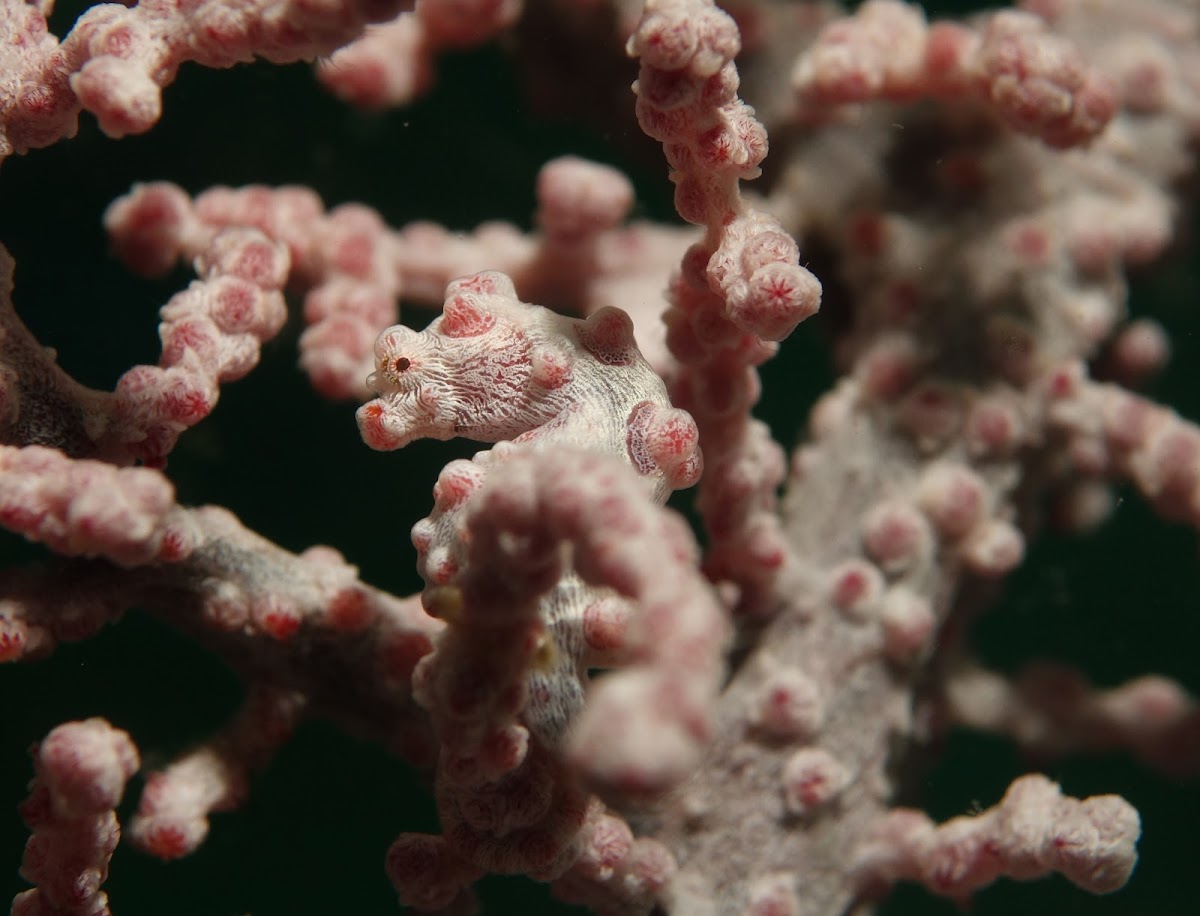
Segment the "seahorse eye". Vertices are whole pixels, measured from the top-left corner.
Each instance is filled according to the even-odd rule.
[[[396,372],[403,372],[409,368],[411,364],[411,362],[409,358],[401,356],[395,359],[393,365],[393,370]]]

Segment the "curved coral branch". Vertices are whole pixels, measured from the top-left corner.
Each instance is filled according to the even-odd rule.
[[[121,834],[114,809],[120,803],[126,784],[140,766],[140,756],[129,735],[99,718],[62,724],[50,732],[34,750],[36,775],[30,787],[30,797],[21,805],[20,814],[34,832],[27,845],[21,869],[22,876],[38,886],[15,896],[11,911],[14,916],[48,916],[52,914],[82,914],[89,916],[111,916],[107,895],[99,889],[108,876],[108,864]]]
[[[978,815],[957,817],[937,827],[923,813],[903,808],[891,812],[872,830],[859,853],[855,868],[864,883],[917,880],[936,893],[962,899],[1001,876],[1027,880],[1057,871],[1082,889],[1098,894],[1110,893],[1125,885],[1137,860],[1135,844],[1141,832],[1138,814],[1126,800],[1114,795],[1096,796],[1080,800],[1063,796],[1058,786],[1042,775],[1028,775],[1014,781],[998,805]]]
[[[150,0],[127,9],[118,4],[98,4],[83,14],[61,44],[47,29],[50,2],[25,0],[0,6],[0,28],[3,70],[13,73],[19,90],[5,95],[0,107],[0,162],[13,152],[22,153],[76,135],[80,109],[92,111],[106,135],[116,138],[149,130],[162,114],[161,90],[173,81],[178,69],[186,60],[221,69],[259,56],[278,63],[309,59],[327,54],[358,36],[369,22],[390,19],[405,4],[400,0],[339,0],[317,3],[300,0],[255,0],[231,6],[221,0],[186,3]]]
[[[443,49],[466,49],[482,43],[509,27],[521,15],[523,0],[418,0],[413,10],[367,30],[364,35],[341,48],[318,65],[317,74],[323,85],[346,101],[372,108],[406,106],[426,92],[433,82],[434,58]]]
[[[1086,144],[1102,132],[1118,109],[1116,85],[1087,62],[1072,41],[1052,32],[1040,17],[1026,12],[1002,11],[991,15],[979,29],[943,21],[929,26],[921,9],[893,0],[869,0],[850,17],[831,23],[796,62],[791,82],[803,109],[823,113],[836,106],[882,99],[906,102],[925,95],[943,99],[973,98],[981,102],[1015,130],[1032,135],[1057,148]]]
[[[201,278],[176,295],[160,310],[162,351],[158,366],[136,365],[121,376],[113,393],[96,392],[79,385],[55,364],[52,353],[39,345],[13,311],[11,302],[12,260],[0,247],[0,441],[24,445],[39,444],[62,449],[74,457],[96,457],[119,464],[164,465],[180,434],[210,414],[216,405],[220,384],[242,378],[258,363],[261,345],[280,331],[287,316],[281,291],[290,265],[284,248],[253,229],[231,229],[211,234],[197,252],[195,268]]]
[[[822,286],[811,273],[798,264],[798,247],[774,218],[749,207],[740,195],[739,181],[757,177],[767,150],[765,129],[738,95],[739,76],[733,60],[741,45],[733,18],[707,0],[651,0],[628,44],[629,54],[639,58],[637,115],[644,132],[662,142],[671,170],[677,208],[682,218],[705,227],[705,237],[689,249],[671,286],[667,344],[682,366],[672,379],[673,398],[696,416],[710,464],[697,500],[711,539],[705,567],[714,579],[732,582],[739,588],[738,604],[744,612],[767,613],[777,604],[776,586],[789,566],[790,555],[777,518],[776,491],[785,474],[784,456],[763,425],[749,417],[761,391],[756,366],[769,358],[797,324],[818,311]]]
[[[467,547],[463,569],[449,584],[426,590],[426,601],[450,623],[414,676],[418,700],[429,709],[443,744],[437,786],[445,838],[437,844],[442,853],[465,864],[451,873],[468,876],[483,871],[516,871],[554,879],[580,857],[586,803],[576,784],[580,775],[600,791],[620,796],[661,794],[692,772],[712,734],[711,706],[723,672],[728,626],[716,596],[695,569],[696,551],[688,530],[677,517],[654,504],[638,476],[615,457],[570,449],[526,446],[504,449],[488,462],[488,480],[469,496],[457,535]],[[607,587],[629,601],[633,608],[619,637],[629,664],[593,685],[579,708],[574,685],[585,680],[588,621]],[[427,877],[396,863],[392,874],[407,900]],[[403,838],[393,852],[397,863],[410,861],[413,838]],[[564,760],[548,752],[545,742],[556,743],[565,718]],[[589,589],[577,589],[575,577],[563,578],[569,556]],[[572,620],[563,598],[593,602]]]

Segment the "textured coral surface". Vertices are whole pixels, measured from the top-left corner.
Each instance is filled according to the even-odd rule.
[[[699,53],[644,29],[629,47],[674,75],[656,78],[623,53],[642,5],[547,2],[428,3],[394,35],[404,67],[382,76],[342,58],[213,70],[205,51],[156,50],[180,68],[150,132],[111,140],[85,112],[75,137],[2,161],[0,239],[16,262],[13,304],[33,336],[0,335],[0,382],[43,411],[32,419],[0,399],[0,540],[0,663],[0,699],[0,792],[10,800],[0,851],[1,894],[51,887],[52,855],[16,874],[29,835],[88,860],[114,845],[113,806],[124,833],[110,865],[79,866],[78,906],[18,911],[114,913],[388,914],[404,902],[460,913],[475,879],[483,913],[829,914],[878,897],[881,913],[977,912],[1190,913],[1200,750],[1195,649],[1200,637],[1197,277],[1189,200],[1200,88],[1196,3],[1057,2],[1030,0],[1016,19],[930,27],[911,6],[876,1],[818,36],[836,14],[827,4],[735,2],[741,86],[723,70],[729,27],[703,4],[650,4],[703,31]],[[53,752],[69,740],[105,743],[101,802],[43,815]],[[320,194],[275,205],[206,188],[303,185]],[[321,55],[390,5],[363,3],[338,27],[318,28]],[[133,230],[106,238],[103,214],[115,200],[132,201]],[[535,463],[538,449],[602,442],[619,463],[565,451]],[[28,446],[30,428],[50,429],[74,465]],[[713,128],[681,137],[656,102]],[[633,354],[611,306],[628,309],[646,363]],[[84,4],[60,3],[49,24],[62,37]],[[37,344],[52,348],[74,387],[45,372]],[[29,519],[18,508],[36,490],[53,509]],[[753,106],[771,141],[764,160],[758,132],[736,98]],[[571,318],[530,317],[519,302],[547,304]],[[137,182],[161,182],[158,198],[126,197]],[[946,2],[928,6],[928,21],[969,11]],[[448,381],[412,380],[443,359]],[[175,498],[146,469],[165,462]],[[219,300],[213,328],[192,309]],[[1140,816],[1139,864],[1124,884]],[[268,235],[220,235],[227,221]],[[824,287],[816,308],[801,265]]]

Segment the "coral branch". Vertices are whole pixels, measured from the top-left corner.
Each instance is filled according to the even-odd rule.
[[[1161,676],[1147,675],[1106,690],[1092,687],[1078,670],[1045,663],[1028,667],[1014,681],[972,665],[949,672],[944,692],[951,721],[968,727],[1005,733],[1034,753],[1055,757],[1081,751],[1129,750],[1148,764],[1171,774],[1185,776],[1200,771],[1200,706],[1179,684]]]
[[[1005,11],[991,15],[979,30],[945,21],[928,26],[920,9],[895,0],[868,0],[851,17],[826,26],[817,42],[798,59],[791,80],[803,107],[820,113],[832,106],[882,99],[906,101],[925,95],[946,99],[974,98],[988,106],[1013,129],[1035,136],[1055,147],[1069,147],[1091,141],[1107,126],[1117,109],[1116,89],[1108,78],[1089,66],[1070,41],[1051,32],[1042,19],[1028,13]]]
[[[706,227],[705,239],[689,248],[670,290],[671,307],[665,316],[669,348],[682,365],[672,382],[673,399],[697,418],[710,467],[697,501],[712,540],[705,565],[713,579],[733,581],[740,589],[739,604],[744,611],[764,612],[773,606],[775,584],[788,562],[788,551],[774,514],[776,489],[784,477],[784,457],[761,424],[748,417],[761,387],[755,367],[775,353],[774,345],[819,308],[821,287],[815,277],[797,264],[798,247],[773,218],[746,206],[738,192],[739,180],[757,177],[767,150],[765,130],[737,95],[738,73],[732,61],[741,44],[734,20],[707,0],[651,0],[627,47],[640,61],[637,114],[645,133],[662,142],[672,171],[677,209],[684,219]]]
[[[162,310],[159,330],[163,348],[159,366],[137,365],[122,375],[112,395],[85,389],[58,368],[51,353],[40,347],[14,313],[11,301],[13,263],[0,246],[0,441],[19,444],[39,444],[62,448],[74,457],[97,457],[120,464],[140,463],[161,468],[181,433],[207,416],[216,405],[220,383],[242,378],[258,363],[261,344],[279,332],[287,316],[281,292],[289,263],[284,249],[254,230],[230,230],[212,235],[199,250],[194,264],[201,279],[176,295]]]
[[[275,752],[287,739],[304,709],[304,697],[294,692],[259,687],[253,691],[234,722],[211,741],[191,751],[162,770],[148,774],[137,812],[130,826],[130,838],[141,849],[161,859],[169,860],[192,853],[203,841],[209,830],[208,815],[214,811],[228,810],[239,805],[245,796],[250,775],[268,764]]]
[[[413,12],[402,14],[394,20],[369,28],[364,35],[343,47],[319,64],[318,77],[325,86],[346,101],[369,107],[404,106],[428,91],[433,79],[434,56],[443,49],[465,49],[484,42],[511,25],[520,15],[523,0],[417,0]]]
[[[99,718],[64,724],[51,731],[35,750],[36,777],[31,785],[30,796],[21,806],[21,816],[34,832],[27,845],[20,874],[38,887],[18,894],[13,903],[12,916],[111,916],[107,895],[99,889],[108,876],[109,861],[121,834],[114,810],[120,802],[126,783],[140,767],[139,753],[127,734]]]
[[[1068,439],[1064,450],[1078,471],[1093,477],[1118,476],[1130,480],[1164,517],[1200,527],[1200,428],[1170,410],[1114,385],[1095,383],[1086,378],[1086,370],[1078,364],[1065,366],[1048,380],[1051,399],[1048,408],[1050,427]]]
[[[161,116],[161,90],[173,81],[179,66],[188,60],[223,69],[259,56],[278,63],[309,59],[329,53],[359,35],[369,22],[391,18],[403,6],[401,0],[255,0],[231,8],[220,0],[180,3],[169,0],[148,0],[128,9],[114,3],[96,5],[82,16],[61,44],[47,29],[50,1],[14,0],[0,6],[1,68],[12,73],[20,90],[5,93],[0,108],[0,159],[75,136],[81,108],[94,113],[106,135],[115,138],[148,131]]]
[[[1029,775],[1014,781],[998,805],[976,816],[955,818],[937,827],[922,813],[898,808],[873,829],[860,852],[855,867],[864,882],[915,880],[941,895],[963,898],[1003,875],[1027,880],[1055,871],[1090,893],[1111,893],[1126,884],[1137,858],[1134,845],[1140,833],[1140,820],[1130,804],[1116,796],[1096,796],[1081,800],[1062,796],[1058,786],[1043,776]]]
[[[50,31],[52,0],[0,0],[0,159],[73,136],[86,109],[100,128],[6,167],[0,233],[23,263],[13,308],[13,260],[0,250],[0,525],[23,564],[0,570],[0,675],[11,680],[12,741],[46,733],[54,693],[80,683],[72,710],[118,688],[159,704],[137,659],[200,647],[242,679],[247,695],[227,725],[151,768],[129,835],[157,858],[218,855],[205,836],[229,821],[302,719],[327,720],[375,757],[432,784],[436,833],[402,800],[384,869],[402,904],[444,916],[499,910],[488,873],[524,875],[605,916],[864,916],[901,880],[987,911],[989,882],[1059,873],[1085,891],[1109,894],[1129,879],[1142,817],[1160,849],[1186,821],[1200,759],[1200,719],[1185,648],[1196,642],[1188,619],[1103,621],[1083,593],[1120,615],[1170,576],[1172,609],[1195,598],[1190,554],[1200,522],[1200,430],[1181,375],[1196,358],[1187,310],[1152,300],[1189,297],[1195,273],[1152,263],[1177,252],[1200,128],[1200,7],[1195,0],[1026,0],[949,22],[899,0],[788,3],[758,0],[159,0],[88,6],[61,42]],[[139,760],[126,734],[96,718],[55,728],[34,751],[36,778],[22,813],[33,829],[14,913],[109,916],[102,885],[118,833],[114,809]],[[75,380],[120,375],[111,341],[136,347],[136,331],[111,310],[133,302],[102,260],[89,213],[148,170],[168,180],[136,185],[104,214],[112,254],[151,279],[191,266],[197,278],[161,308],[159,364],[128,368],[110,393]],[[989,750],[952,779],[919,779],[936,751],[980,740],[955,724],[993,731],[1037,760],[1124,749],[1102,765],[1158,771],[1118,780],[1143,813],[1111,794],[1078,800]],[[226,909],[339,912],[360,874],[320,866],[282,886],[256,866],[253,894],[228,881]],[[1088,638],[1086,671],[1042,664],[1006,680],[969,661],[1008,653],[970,622],[992,602],[1020,637]],[[1178,909],[1189,878],[1149,848],[1120,905],[1137,912]],[[367,793],[296,838],[319,866],[381,795],[348,766],[346,787]],[[316,394],[358,401],[359,452],[345,404],[306,410],[279,349],[292,337]],[[178,916],[213,902],[185,891],[157,902],[122,868],[106,892]],[[373,112],[305,102],[314,73],[266,65],[316,57],[318,78]],[[938,824],[896,796],[954,811],[1011,781],[997,806]],[[170,118],[160,98],[185,61],[226,68],[258,56],[258,65],[179,81]],[[1136,626],[1180,647],[1141,666],[1128,655]],[[281,539],[275,544],[205,499],[220,468],[219,491]],[[189,746],[197,732],[174,703],[155,744]],[[1071,549],[1037,538],[1047,523],[1097,535]],[[367,584],[347,556],[382,580],[422,593],[401,598]],[[1121,503],[1128,481],[1171,526]],[[1046,567],[1060,549],[1089,550],[1092,564]],[[678,223],[646,221],[673,189]],[[385,175],[366,173],[379,139],[388,141]],[[157,625],[113,627],[91,645],[77,644],[137,613]],[[463,437],[483,444],[474,456],[434,441]],[[1132,532],[1154,562],[1135,560],[1123,538]],[[808,415],[799,444],[773,441]],[[155,138],[108,142],[162,121]],[[667,179],[637,173],[666,155]],[[1063,786],[1092,783],[1071,761]],[[304,312],[290,329],[284,302],[295,297]],[[1170,406],[1133,391],[1151,383]]]
[[[541,742],[557,742],[566,719],[565,756],[572,769],[601,791],[621,797],[655,795],[678,783],[695,768],[712,733],[707,711],[721,677],[727,633],[723,612],[709,588],[694,572],[695,549],[687,532],[674,517],[653,504],[642,481],[619,461],[608,456],[527,446],[504,450],[489,467],[487,482],[469,497],[463,540],[470,545],[464,568],[453,584],[426,590],[426,603],[451,624],[414,675],[418,698],[430,711],[443,743],[437,786],[448,854],[483,871],[519,871],[554,879],[581,856],[579,833],[586,805],[570,774],[546,754]],[[630,666],[605,677],[588,692],[582,709],[568,688],[587,680],[576,656],[584,639],[568,599],[580,604],[596,598],[563,579],[566,556],[574,556],[579,577],[595,589],[609,586],[635,605],[623,642]],[[405,900],[426,877],[411,864],[392,872]],[[414,839],[401,837],[406,862]],[[585,886],[600,876],[575,875]],[[644,892],[658,891],[662,876]],[[472,874],[464,865],[454,873]]]
[[[427,761],[431,751],[427,723],[412,703],[408,684],[417,661],[430,650],[441,624],[422,612],[417,599],[399,599],[364,584],[336,550],[319,546],[294,555],[248,530],[229,511],[213,507],[190,509],[175,504],[170,484],[150,469],[117,469],[91,460],[74,461],[48,449],[34,446],[23,450],[5,447],[0,452],[9,469],[0,478],[0,501],[6,526],[43,540],[63,554],[103,557],[131,568],[122,573],[104,564],[81,564],[48,581],[33,573],[6,575],[0,608],[0,662],[44,656],[60,641],[86,638],[130,606],[141,606],[210,646],[252,680],[299,692],[316,715],[330,716],[414,761]],[[314,651],[321,655],[322,665],[312,668],[308,661]]]
[[[73,461],[55,450],[39,446],[20,448],[0,445],[0,524],[67,556],[101,556],[128,567],[180,559],[193,550],[195,534],[175,504],[173,489],[163,477],[148,469],[131,468],[119,469],[98,461]]]
[[[663,297],[658,273],[678,258],[691,239],[676,230],[644,223],[620,227],[633,201],[629,181],[616,170],[574,157],[559,157],[542,167],[537,188],[539,233],[527,235],[508,223],[490,222],[466,236],[422,220],[392,231],[371,207],[350,203],[328,209],[308,188],[214,187],[192,199],[173,183],[161,182],[138,185],[108,208],[103,219],[115,252],[131,269],[152,277],[166,272],[175,262],[196,260],[222,231],[252,229],[285,246],[290,260],[289,287],[305,293],[303,312],[307,328],[300,340],[301,365],[309,374],[316,389],[326,397],[360,399],[370,394],[365,379],[373,369],[372,344],[381,327],[397,322],[399,298],[418,305],[441,305],[446,285],[456,278],[485,269],[507,272],[526,298],[585,315],[607,306],[630,306],[634,313],[639,344],[660,373],[669,365],[658,315]]]

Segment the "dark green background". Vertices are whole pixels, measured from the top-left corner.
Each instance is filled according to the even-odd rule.
[[[409,110],[376,115],[357,113],[317,90],[308,67],[251,66],[217,73],[187,66],[165,96],[164,121],[148,136],[109,142],[86,115],[78,138],[6,163],[0,171],[0,239],[18,259],[16,306],[43,342],[58,349],[62,364],[84,382],[105,389],[131,364],[157,360],[156,309],[189,278],[183,271],[160,283],[132,279],[108,256],[99,218],[106,204],[136,181],[169,179],[194,192],[216,183],[308,183],[330,204],[359,199],[377,208],[392,225],[426,217],[463,230],[497,216],[529,226],[535,171],[550,157],[570,152],[613,162],[635,176],[642,214],[671,219],[669,184],[657,152],[628,125],[594,133],[532,113],[506,57],[494,48],[445,59],[435,93]],[[240,812],[217,817],[207,846],[191,859],[163,866],[121,846],[108,884],[117,916],[302,916],[394,913],[395,898],[382,872],[383,850],[400,829],[435,829],[432,806],[417,777],[323,725],[303,726]],[[267,346],[260,371],[225,389],[215,414],[183,438],[169,465],[182,502],[229,505],[252,527],[293,550],[325,542],[340,548],[370,582],[402,594],[419,588],[407,532],[429,510],[431,485],[442,463],[475,450],[467,443],[417,443],[400,454],[374,454],[358,440],[352,405],[326,403],[314,397],[295,365],[296,319],[281,338]],[[1132,494],[1125,494],[1112,522],[1088,539],[1043,538],[1008,585],[1005,602],[979,626],[981,653],[989,663],[1012,670],[1031,657],[1075,660],[1103,685],[1153,670],[1172,675],[1199,693],[1200,593],[1195,532],[1159,524]],[[222,666],[135,612],[91,642],[62,648],[46,663],[0,669],[0,897],[22,886],[15,872],[27,833],[14,812],[30,772],[26,747],[62,720],[102,714],[134,735],[150,764],[162,761],[221,722],[237,704],[240,688]],[[1120,791],[1144,814],[1142,863],[1126,891],[1102,901],[1087,897],[1057,879],[1025,885],[1003,882],[977,897],[974,913],[1182,914],[1192,913],[1200,792],[1156,778],[1122,756],[1058,763],[1049,773],[1075,795]],[[1196,384],[1199,276],[1183,245],[1175,263],[1134,279],[1134,310],[1160,318],[1173,333],[1177,356],[1153,391],[1192,418],[1200,416]],[[956,733],[941,748],[914,798],[939,819],[991,804],[1028,764],[1002,741]],[[819,321],[803,326],[766,371],[765,415],[785,442],[794,439],[810,403],[830,382]],[[569,913],[541,889],[519,879],[492,879],[484,884],[485,913]],[[954,907],[905,888],[887,906],[890,913],[950,913]],[[0,552],[36,560],[38,551],[0,535]],[[60,34],[82,3],[62,5],[53,22]]]

